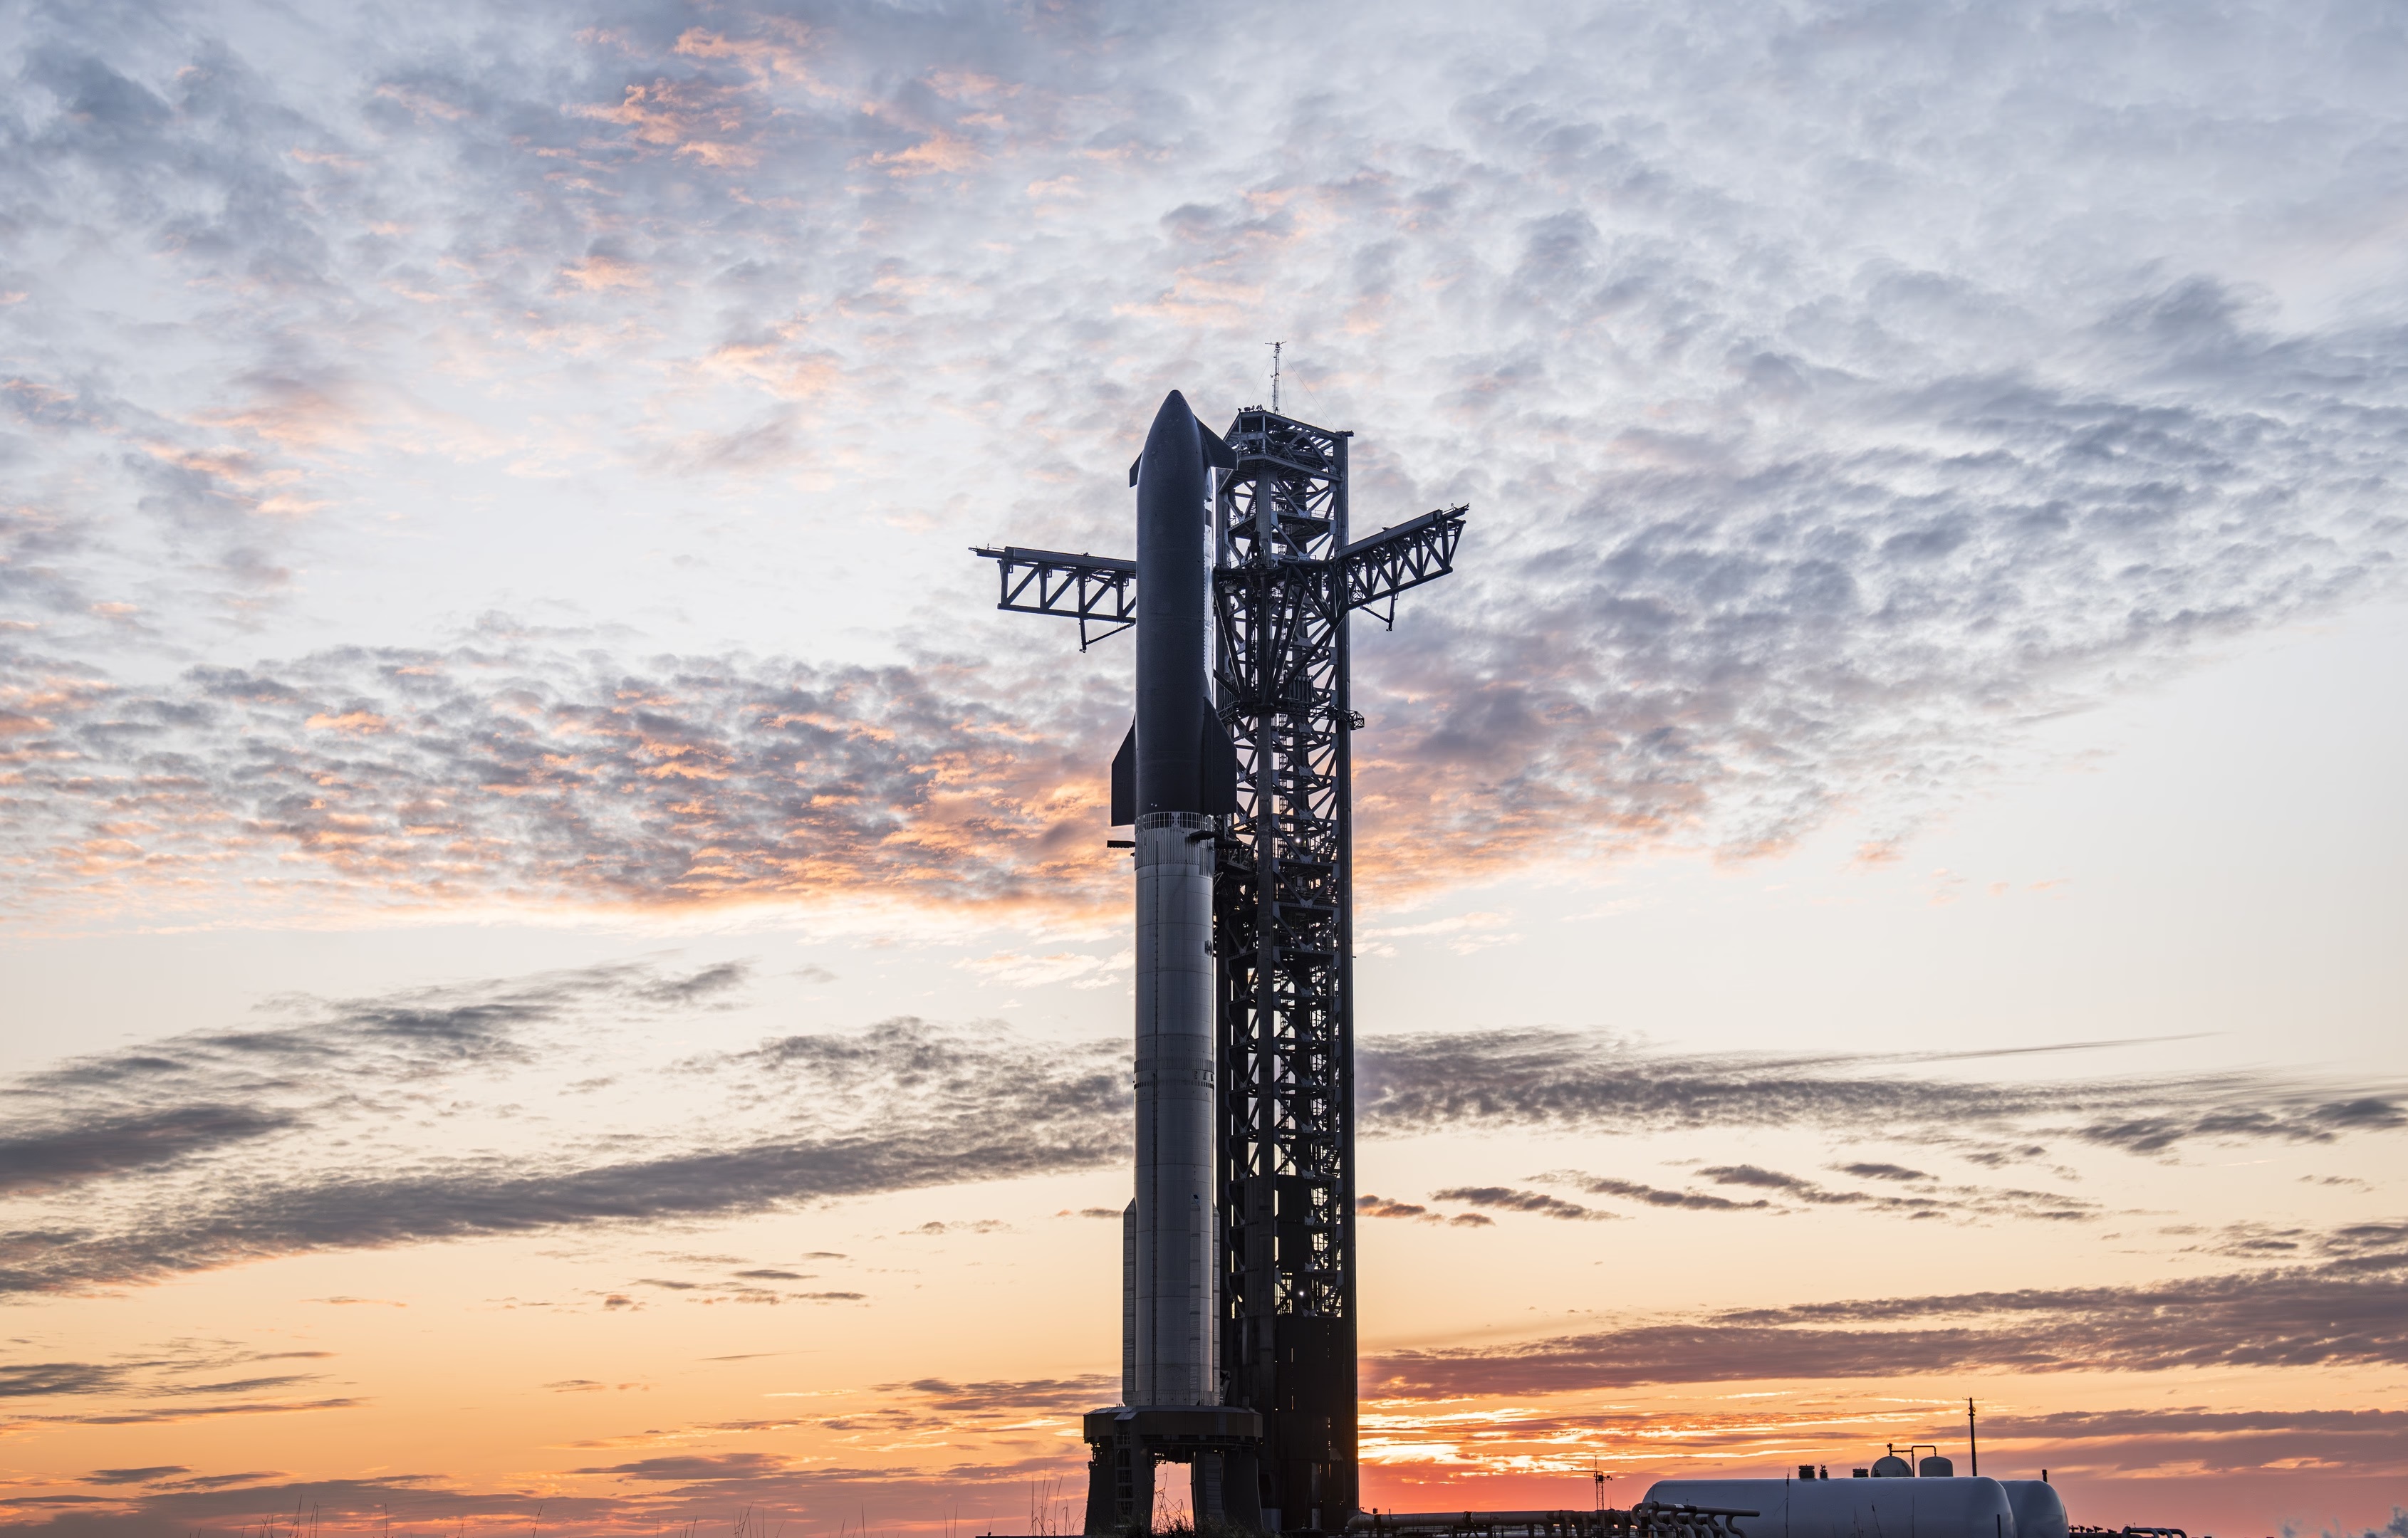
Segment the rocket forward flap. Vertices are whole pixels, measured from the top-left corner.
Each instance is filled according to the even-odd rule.
[[[1133,824],[1136,819],[1137,783],[1137,752],[1134,722],[1111,763],[1110,774],[1110,813],[1111,825],[1116,827]]]
[[[1235,470],[1237,463],[1234,452],[1223,438],[1199,420],[1197,428],[1207,464],[1226,470]]]
[[[1233,744],[1217,714],[1208,710],[1202,720],[1202,740],[1199,746],[1203,811],[1209,815],[1230,816],[1237,812],[1238,762]]]
[[[1199,420],[1196,423],[1199,445],[1205,463],[1209,466],[1232,471],[1237,467],[1235,452],[1221,436]],[[1128,473],[1128,485],[1133,488],[1138,485],[1143,459],[1142,453],[1131,462]]]

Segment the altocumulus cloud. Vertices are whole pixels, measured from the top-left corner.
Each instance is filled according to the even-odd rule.
[[[932,900],[1028,900],[1043,888],[1078,894],[1097,885],[1093,838],[1100,814],[1093,761],[1103,733],[1080,700],[1027,700],[1028,684],[971,664],[827,668],[722,657],[621,663],[504,642],[437,652],[341,650],[253,670],[200,669],[169,691],[122,690],[22,658],[17,726],[0,858],[24,875],[19,902],[116,903],[148,894],[196,902],[238,880],[437,903],[494,894],[653,904],[832,896],[871,885]],[[296,881],[273,868],[295,854],[321,873]]]
[[[816,503],[794,520],[867,556],[817,577],[899,618],[1015,488],[1017,538],[1078,549],[1124,543],[1113,465],[1160,388],[1242,402],[1264,335],[1289,337],[1305,413],[1362,429],[1355,508],[1367,524],[1468,497],[1478,518],[1462,573],[1360,660],[1366,841],[1438,840],[1455,870],[1567,854],[1563,831],[1774,851],[1856,803],[1878,847],[1984,770],[2021,721],[2175,666],[2201,646],[2397,586],[2400,277],[2375,222],[2402,189],[2401,23],[2386,7],[2123,7],[2114,22],[2035,6],[1912,16],[1834,3],[1740,21],[1640,7],[1392,7],[1258,60],[1212,46],[1250,12],[859,10],[815,21],[651,2],[617,7],[607,28],[568,8],[330,10],[321,30],[272,38],[241,8],[36,7],[12,42],[0,163],[11,204],[5,406],[9,871],[32,905],[208,894],[250,875],[433,904],[505,894],[691,904],[891,884],[925,894],[939,854],[964,866],[959,896],[1016,901],[1082,827],[1111,711],[1067,683],[957,693],[948,662],[660,661],[639,646],[484,665],[431,635],[393,652],[228,652],[223,630],[294,613],[294,572],[367,560],[401,486],[671,483],[704,497],[838,480],[943,538],[896,542]],[[700,608],[721,590],[669,564],[661,591]],[[991,651],[1053,657],[1058,637],[997,632]],[[930,464],[929,423],[961,423],[950,464]]]

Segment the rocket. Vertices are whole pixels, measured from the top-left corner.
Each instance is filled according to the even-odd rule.
[[[1217,1115],[1212,895],[1220,816],[1234,811],[1235,752],[1210,699],[1206,679],[1211,575],[1208,548],[1212,467],[1235,468],[1233,454],[1174,391],[1163,401],[1129,477],[1136,491],[1138,585],[1136,719],[1112,771],[1113,822],[1134,824],[1136,994],[1135,1026],[1136,1172],[1134,1201],[1125,1219],[1123,1403],[1132,1406],[1208,1405],[1222,1400],[1216,1366],[1215,1132]]]

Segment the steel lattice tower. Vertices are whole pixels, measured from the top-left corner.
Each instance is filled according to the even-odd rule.
[[[1355,1509],[1356,1420],[1352,1042],[1350,729],[1344,594],[1328,557],[1347,545],[1347,437],[1257,409],[1240,413],[1226,438],[1239,461],[1216,499],[1215,704],[1239,756],[1238,805],[1215,889],[1223,1117],[1220,1147],[1224,1394],[1265,1416],[1264,1501],[1296,1526],[1340,1525]]]
[[[1356,541],[1349,536],[1348,434],[1256,407],[1240,411],[1225,437],[1237,463],[1221,479],[1214,506],[1212,701],[1237,755],[1237,810],[1223,820],[1212,910],[1217,978],[1220,1354],[1223,1401],[1263,1416],[1259,1506],[1282,1529],[1340,1531],[1357,1509],[1353,1041],[1351,733],[1364,724],[1350,702],[1348,616],[1360,607],[1391,623],[1398,592],[1449,573],[1467,514],[1462,506],[1426,515]],[[975,551],[998,563],[1001,609],[1078,618],[1082,647],[1136,622],[1134,562],[1007,547]]]

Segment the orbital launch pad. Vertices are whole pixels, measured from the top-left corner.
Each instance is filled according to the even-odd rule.
[[[1138,504],[1135,561],[1008,547],[974,550],[997,563],[1001,608],[1076,619],[1082,648],[1125,628],[1137,630],[1136,719],[1111,770],[1112,825],[1128,828],[1136,877],[1135,1189],[1124,1218],[1122,1402],[1083,1417],[1092,1460],[1084,1531],[1093,1535],[1150,1530],[1156,1463],[1188,1463],[1195,1517],[1274,1531],[1341,1531],[1357,1512],[1354,1191],[1350,733],[1364,723],[1349,703],[1349,615],[1361,608],[1392,624],[1398,593],[1449,573],[1468,510],[1458,506],[1351,539],[1346,434],[1252,406],[1216,435],[1174,391],[1161,405],[1128,477]]]

